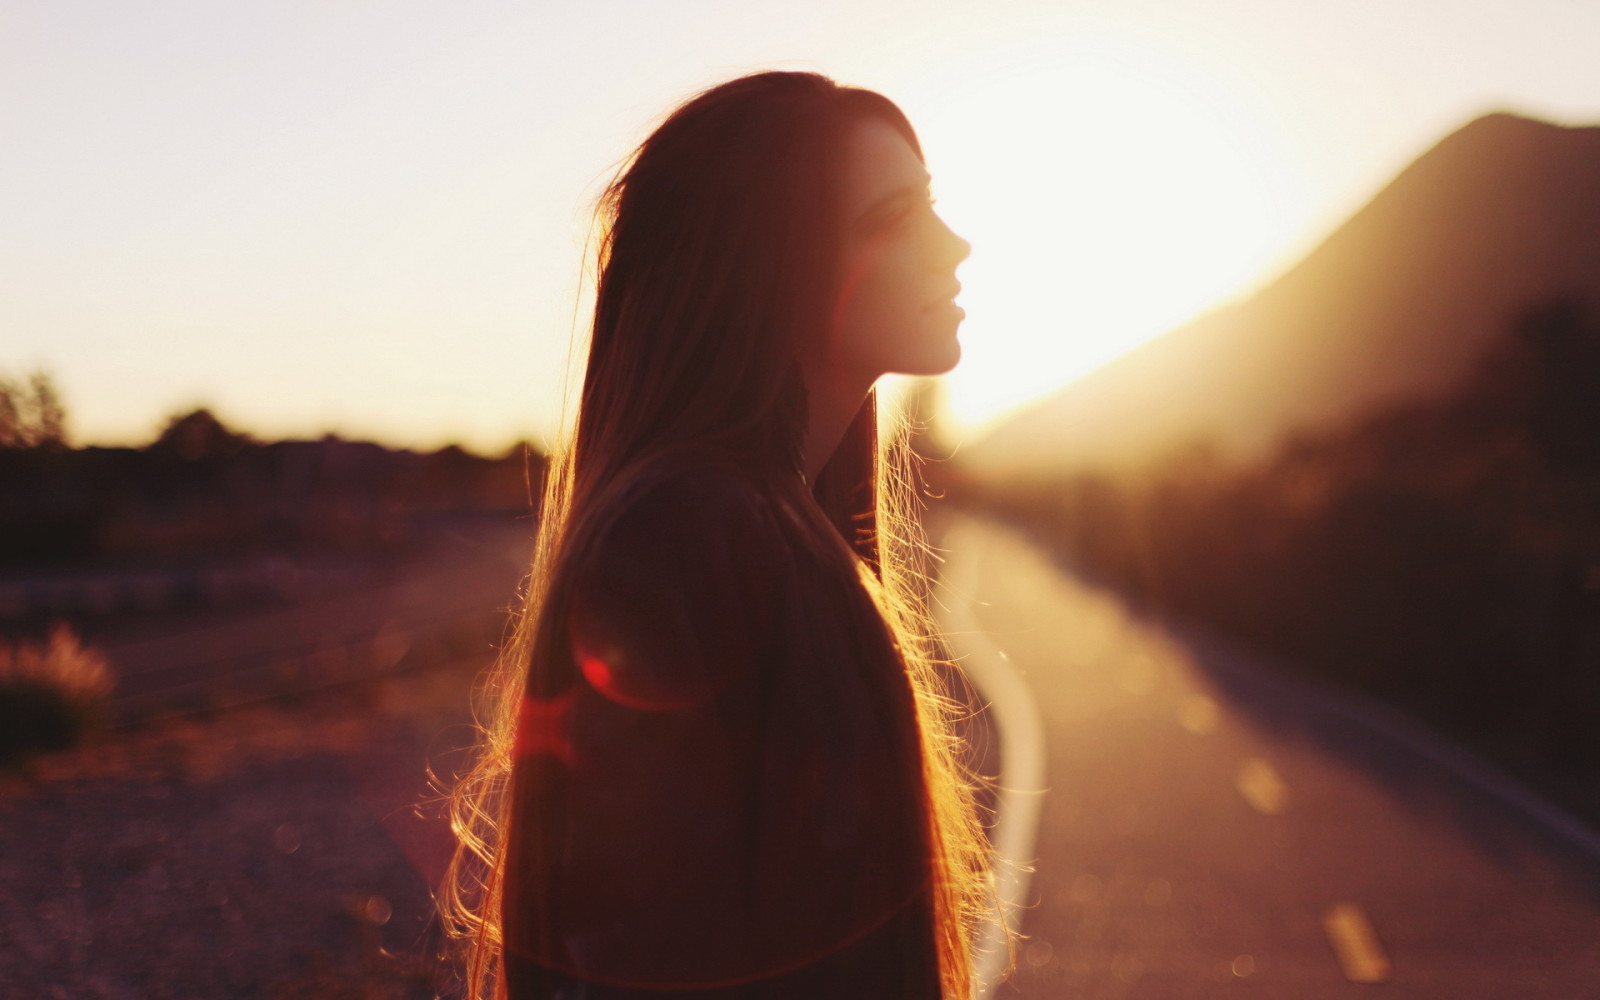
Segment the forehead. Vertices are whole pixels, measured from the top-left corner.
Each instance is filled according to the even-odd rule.
[[[915,193],[924,190],[929,182],[929,175],[909,143],[894,127],[879,119],[866,119],[853,124],[848,138],[844,160],[842,202],[848,216],[855,216],[870,209],[884,199],[908,192]]]

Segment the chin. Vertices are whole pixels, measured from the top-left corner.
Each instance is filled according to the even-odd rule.
[[[906,363],[896,367],[893,373],[908,376],[928,377],[943,375],[953,370],[961,360],[961,348],[959,342],[952,336],[947,345],[942,345],[939,349],[926,352],[914,359],[906,359]]]
[[[944,375],[956,368],[961,359],[961,349],[958,342],[954,341],[946,359],[933,371],[929,372],[930,375]]]

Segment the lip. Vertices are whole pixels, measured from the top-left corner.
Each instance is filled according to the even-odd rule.
[[[956,282],[940,297],[929,303],[926,308],[933,310],[940,310],[948,308],[960,309],[954,302],[955,298],[959,295],[962,289],[960,283]]]

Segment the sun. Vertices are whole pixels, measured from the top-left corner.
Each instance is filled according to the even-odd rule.
[[[967,318],[962,330],[963,362],[947,380],[948,414],[958,436],[973,436],[1014,408],[1061,386],[1253,285],[1274,265],[1294,221],[1304,215],[1289,148],[1250,93],[1218,69],[1180,50],[1122,36],[1082,33],[1017,42],[983,51],[936,83],[914,89],[907,107],[923,139],[942,215],[975,249],[960,271]]]

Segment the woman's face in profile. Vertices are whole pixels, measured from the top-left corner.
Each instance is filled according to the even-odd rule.
[[[845,378],[874,380],[882,374],[935,375],[950,371],[961,357],[957,331],[965,313],[953,301],[960,289],[955,268],[970,253],[970,245],[954,233],[935,212],[929,191],[930,177],[912,147],[895,128],[882,120],[868,119],[854,125],[846,152],[842,190],[844,246],[842,276],[828,360]]]

